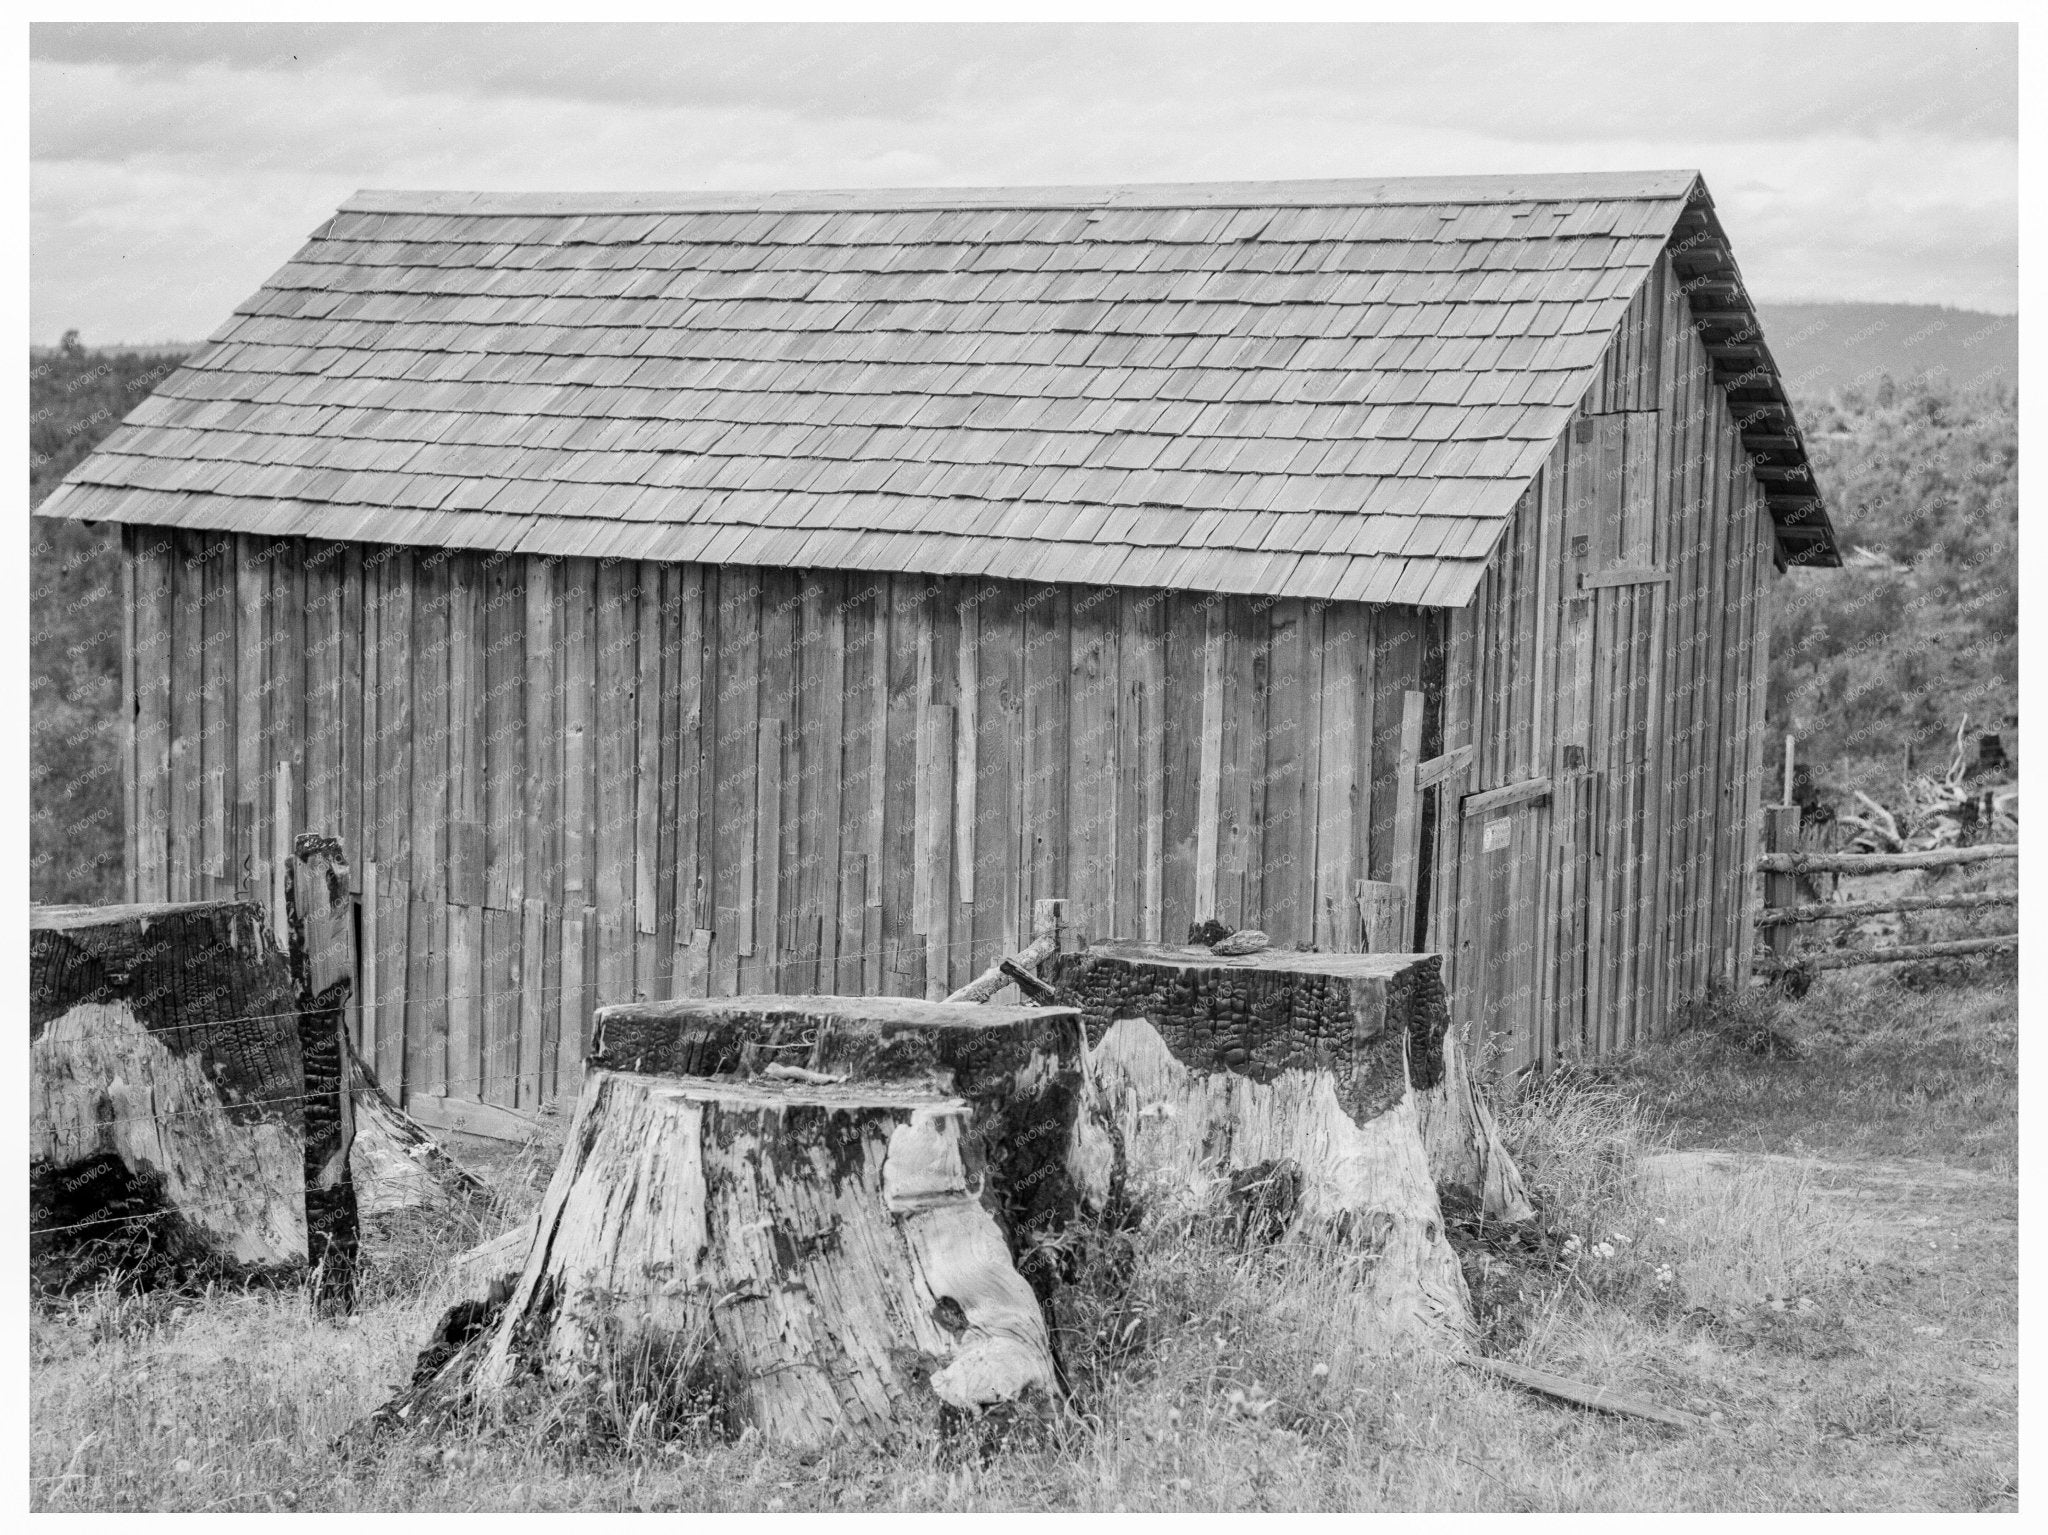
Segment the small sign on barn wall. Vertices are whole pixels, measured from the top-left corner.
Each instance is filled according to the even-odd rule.
[[[1483,833],[1483,851],[1491,852],[1510,848],[1512,840],[1512,818],[1502,817],[1486,821]]]

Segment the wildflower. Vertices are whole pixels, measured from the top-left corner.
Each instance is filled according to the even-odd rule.
[[[1614,1247],[1605,1241],[1595,1244],[1592,1250],[1597,1257],[1604,1259],[1612,1258],[1615,1253]]]
[[[1318,1379],[1326,1378],[1330,1372],[1329,1367],[1326,1363],[1318,1361],[1312,1368],[1312,1375]]]
[[[1675,1272],[1670,1264],[1662,1264],[1657,1269],[1654,1276],[1654,1283],[1659,1287],[1667,1287],[1675,1281]]]

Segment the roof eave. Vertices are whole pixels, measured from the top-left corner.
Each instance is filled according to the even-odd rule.
[[[1763,336],[1761,324],[1703,180],[1697,180],[1673,232],[1668,249],[1700,335],[1765,497],[1777,534],[1776,557],[1779,567],[1840,568],[1841,550],[1778,367]]]

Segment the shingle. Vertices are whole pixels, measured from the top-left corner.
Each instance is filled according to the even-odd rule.
[[[940,194],[910,206],[580,199],[396,196],[338,213],[44,505],[52,515],[355,526],[475,547],[620,550],[634,557],[962,571],[1014,568],[1041,576],[1324,595],[1373,594],[1460,588],[1499,530],[1493,506],[1512,504],[1592,378],[1611,327],[1661,251],[1691,183],[1672,178],[1360,184],[1356,197],[1282,187],[1078,195],[1099,206],[1003,206]]]

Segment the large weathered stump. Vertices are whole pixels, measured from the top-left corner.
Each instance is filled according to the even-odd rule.
[[[883,1438],[911,1423],[1033,1407],[1053,1390],[1054,1374],[1043,1316],[976,1189],[983,1172],[969,1101],[916,1087],[655,1076],[598,1069],[589,1075],[525,1265],[484,1351],[476,1382],[488,1395],[534,1373],[553,1387],[599,1381],[651,1396],[712,1403],[731,1429],[750,1424],[774,1442],[807,1449],[849,1434]]]
[[[1057,1276],[1033,1251],[1078,1220],[1102,1218],[1121,1202],[1122,1156],[1119,1139],[1086,1094],[1086,1042],[1076,1010],[946,1003],[886,997],[745,996],[607,1006],[595,1015],[591,1065],[648,1074],[867,1084],[958,1096],[973,1110],[967,1127],[981,1199],[1008,1238],[1014,1255],[1042,1295]]]
[[[253,904],[225,903],[36,908],[31,911],[31,1271],[38,1288],[61,1291],[112,1273],[149,1284],[224,1273],[246,1277],[298,1272],[331,1247],[353,1248],[353,1209],[317,1209],[309,1226],[308,1095],[339,1092],[339,1083],[309,1084],[303,1058],[299,999],[289,967]],[[321,1145],[313,1159],[324,1166],[332,1146]]]
[[[1471,1326],[1465,1284],[1447,1236],[1416,1113],[1414,1084],[1440,1081],[1447,1013],[1437,957],[1269,951],[1226,959],[1200,949],[1116,942],[1057,959],[1052,970],[1062,998],[1082,1008],[1093,1045],[1090,1069],[1124,1136],[1133,1190],[1148,1198],[1223,1201],[1246,1236],[1312,1233],[1337,1239],[1370,1260],[1360,1265],[1362,1316],[1387,1338],[1459,1342]]]

